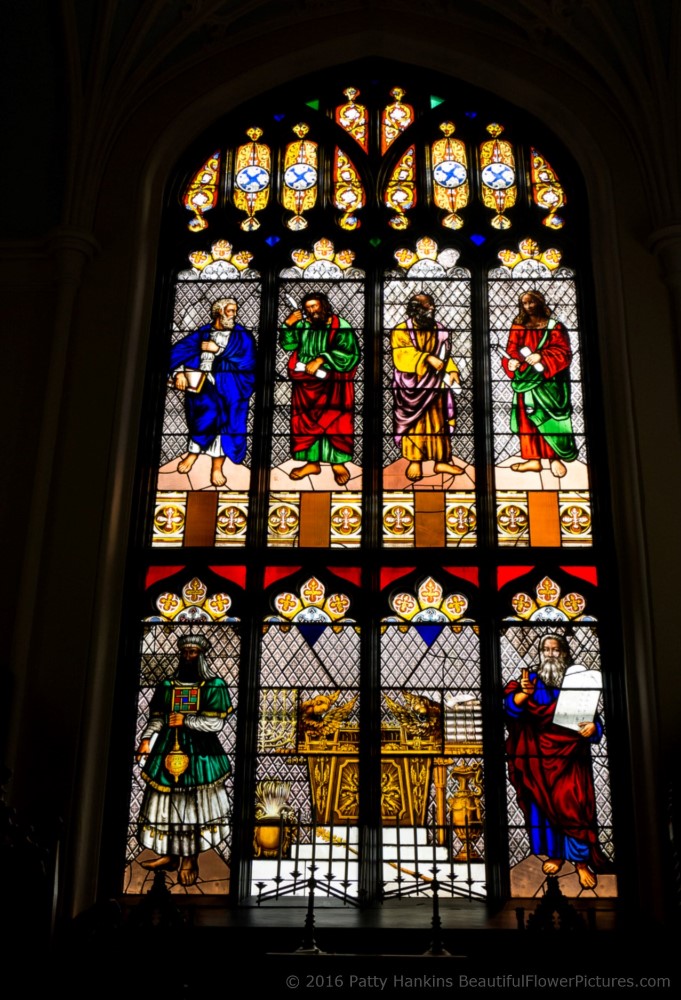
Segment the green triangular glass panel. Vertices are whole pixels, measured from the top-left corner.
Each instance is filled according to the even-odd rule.
[[[370,244],[374,247],[378,247],[381,243],[381,239],[378,237],[374,237],[369,240]]]
[[[314,110],[319,110],[320,105],[320,101],[319,99],[316,99],[306,102],[306,105]]]
[[[431,109],[436,107],[443,103],[445,99],[432,95],[430,97],[430,105]]]

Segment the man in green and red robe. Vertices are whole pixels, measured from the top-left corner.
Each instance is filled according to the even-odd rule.
[[[289,314],[281,331],[280,344],[284,351],[290,352],[288,369],[292,384],[291,411],[292,456],[303,464],[291,470],[289,478],[296,480],[321,473],[321,463],[330,463],[337,484],[345,485],[351,476],[346,466],[353,454],[354,378],[360,356],[359,344],[355,333],[347,321],[334,314],[327,296],[320,292],[312,292],[304,298],[301,309]]]

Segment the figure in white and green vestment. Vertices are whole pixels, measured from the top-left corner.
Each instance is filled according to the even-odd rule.
[[[230,772],[229,760],[218,737],[232,708],[228,688],[223,679],[212,675],[206,659],[210,643],[203,635],[195,634],[182,636],[177,642],[180,655],[179,666],[174,678],[166,679],[157,686],[150,702],[149,715],[137,752],[137,760],[142,763],[142,777],[147,785],[139,815],[138,838],[142,847],[154,850],[159,857],[140,863],[148,870],[178,871],[178,882],[185,886],[194,885],[198,876],[198,855],[222,842],[229,832],[228,814],[229,803],[224,781]]]

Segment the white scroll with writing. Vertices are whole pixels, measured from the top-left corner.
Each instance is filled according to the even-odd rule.
[[[600,671],[595,669],[590,670],[583,664],[576,663],[567,668],[557,701],[553,719],[554,724],[579,732],[579,722],[594,722],[602,689],[602,676]]]

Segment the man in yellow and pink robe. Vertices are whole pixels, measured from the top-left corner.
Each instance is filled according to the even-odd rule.
[[[456,412],[453,386],[459,385],[459,369],[451,358],[448,331],[435,322],[435,305],[432,296],[423,293],[412,296],[407,305],[407,320],[392,331],[391,344],[394,368],[393,376],[395,441],[400,447],[402,456],[409,461],[406,471],[406,477],[413,481],[423,478],[423,461],[433,460],[435,473],[457,475],[464,471],[452,463],[451,435],[455,426]]]

